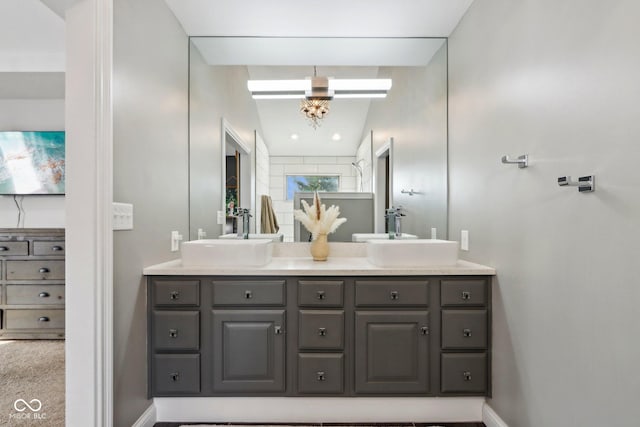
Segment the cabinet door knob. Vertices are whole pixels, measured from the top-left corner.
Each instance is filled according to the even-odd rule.
[[[421,335],[429,335],[429,327],[427,326],[422,326],[420,330]]]
[[[9,247],[5,246],[0,246],[0,252],[9,251]]]
[[[325,372],[323,371],[318,371],[317,373],[316,380],[322,382],[326,380]]]
[[[274,329],[274,333],[277,335],[282,335],[284,332],[281,326],[275,326]]]
[[[169,337],[172,338],[177,338],[178,336],[178,330],[176,329],[169,329]]]
[[[48,322],[50,321],[49,317],[43,316],[44,317],[39,317],[38,321],[41,322]]]
[[[471,329],[467,328],[464,328],[463,331],[463,336],[466,337],[470,337],[472,336],[472,332]]]
[[[169,375],[172,381],[176,382],[179,381],[180,377],[179,373],[175,372],[177,373],[170,373]]]
[[[60,246],[52,246],[52,251],[61,251],[64,249]]]
[[[43,267],[39,269],[39,273],[48,273],[50,272],[49,268]]]
[[[321,336],[326,336],[327,330],[326,332],[326,328],[322,327],[321,327],[319,328],[318,329],[318,335]]]
[[[322,291],[320,290],[316,292],[316,298],[319,300],[324,300],[326,298],[325,291]]]
[[[462,300],[464,300],[466,301],[471,299],[471,292],[467,291],[462,291],[461,296]]]
[[[398,291],[391,291],[390,294],[390,299],[393,300],[397,300],[399,299],[399,295]]]
[[[47,298],[51,295],[47,292],[41,292],[40,294],[39,292],[39,297],[42,298]]]
[[[246,290],[244,294],[244,298],[247,299],[251,299],[252,297],[252,291],[248,290]]]
[[[471,372],[469,371],[464,371],[463,373],[463,377],[464,381],[471,381],[472,379]]]
[[[170,299],[173,300],[178,300],[179,298],[180,293],[177,291],[174,291],[170,292]]]

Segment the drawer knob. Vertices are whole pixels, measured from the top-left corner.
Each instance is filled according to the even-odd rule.
[[[421,335],[429,335],[429,327],[427,326],[422,326],[420,330]]]
[[[38,321],[41,322],[48,322],[50,321],[49,317],[43,316],[44,317],[39,317]]]
[[[325,291],[322,291],[320,290],[316,292],[316,298],[319,300],[325,300],[326,296]]]
[[[325,372],[323,371],[318,371],[317,373],[316,380],[322,382],[326,380]]]
[[[174,291],[170,292],[170,299],[173,300],[178,300],[179,298],[180,293],[177,291]]]
[[[61,251],[64,249],[60,246],[52,246],[52,251]]]
[[[472,379],[471,372],[469,371],[464,371],[463,373],[463,377],[464,381],[471,381]]]
[[[5,246],[0,246],[0,252],[8,251],[10,250],[9,247]]]
[[[50,297],[50,294],[47,292],[41,292],[40,294],[39,292],[39,297],[42,298],[46,298]]]
[[[246,292],[245,290],[244,297],[246,299],[252,299],[252,291],[248,290]]]
[[[322,327],[318,328],[318,335],[321,336],[326,336],[327,333],[326,328]]]
[[[177,382],[179,381],[180,377],[179,373],[170,373],[169,375],[172,381]]]
[[[39,272],[42,273],[48,273],[50,272],[49,268],[43,267],[39,269]]]
[[[463,330],[463,336],[466,337],[470,337],[472,336],[472,332],[471,329],[465,328]]]
[[[461,296],[462,300],[463,300],[467,301],[471,299],[471,292],[467,291],[462,291]]]
[[[393,300],[397,300],[399,299],[399,295],[398,291],[391,291],[390,294],[390,299]]]
[[[275,335],[282,335],[284,332],[281,326],[276,326],[275,325],[274,330]]]
[[[178,330],[176,329],[169,329],[169,337],[172,338],[177,338],[178,336]]]

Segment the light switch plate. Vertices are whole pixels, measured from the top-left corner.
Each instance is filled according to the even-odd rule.
[[[432,229],[431,227],[431,239],[437,239],[437,230],[434,226]]]
[[[226,220],[225,212],[223,211],[217,211],[217,224],[220,225],[225,224]]]
[[[126,203],[122,203],[112,202],[112,224],[113,230],[133,230],[133,205]]]
[[[469,231],[467,230],[461,230],[460,250],[467,251],[469,250]]]

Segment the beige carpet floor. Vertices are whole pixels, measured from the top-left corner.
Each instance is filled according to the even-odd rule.
[[[63,427],[65,418],[64,411],[65,402],[64,397],[64,340],[16,340],[14,341],[0,341],[0,426]]]

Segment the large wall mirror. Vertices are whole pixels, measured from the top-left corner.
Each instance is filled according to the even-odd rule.
[[[351,224],[366,224],[370,232],[385,232],[384,209],[390,205],[403,206],[402,231],[426,239],[434,228],[439,238],[447,238],[447,41],[443,38],[272,38],[250,37],[190,37],[189,46],[190,240],[200,237],[215,238],[223,234],[237,232],[237,221],[232,218],[230,206],[251,209],[251,232],[265,232],[261,220],[267,196],[285,241],[293,241],[297,236],[293,214],[296,194],[318,188],[333,193],[345,193],[327,200],[340,200]],[[334,79],[391,79],[392,85],[384,98],[334,98],[328,101],[328,112],[315,124],[301,113],[301,99],[254,99],[247,86],[248,80],[294,80],[310,78],[314,75]],[[371,197],[370,208],[350,208],[346,206],[353,199]]]

